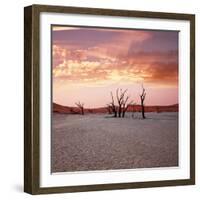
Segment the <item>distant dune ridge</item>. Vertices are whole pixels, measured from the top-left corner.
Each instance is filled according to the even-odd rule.
[[[175,105],[161,106],[145,106],[145,112],[178,112],[178,104],[173,104]],[[53,103],[53,108],[52,108],[54,113],[69,114],[79,114],[80,112],[79,108],[77,107],[72,107],[60,105],[56,103]],[[96,114],[99,113],[108,113],[108,111],[107,107],[101,107],[97,108],[84,108],[84,112],[87,113],[92,113]],[[127,112],[141,112],[141,106],[139,105],[130,105],[128,108]]]

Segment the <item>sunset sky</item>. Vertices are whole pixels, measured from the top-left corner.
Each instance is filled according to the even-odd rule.
[[[53,84],[53,102],[63,105],[70,106],[75,106],[75,102],[80,101],[85,103],[85,107],[99,107],[104,106],[110,102],[110,91],[115,92],[116,88],[128,89],[128,93],[135,103],[139,104],[139,95],[141,91],[141,85],[145,86],[147,94],[145,101],[145,105],[168,105],[178,103],[178,32],[174,31],[161,31],[113,29],[81,27],[52,26],[52,62]]]

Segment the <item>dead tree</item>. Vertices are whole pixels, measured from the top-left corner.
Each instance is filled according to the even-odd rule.
[[[111,93],[111,103],[109,105],[113,114],[114,114],[114,117],[117,117],[117,106],[115,104],[113,94],[111,91],[110,95]]]
[[[124,119],[125,115],[125,114],[129,107],[133,102],[134,101],[132,101],[128,103],[128,99],[131,97],[129,96],[128,95],[124,101],[124,97],[123,96],[122,107],[122,116]]]
[[[76,103],[75,103],[78,108],[80,109],[80,112],[83,116],[84,114],[84,103],[81,103],[80,101]]]
[[[110,93],[111,95],[111,103],[107,104],[107,108],[109,113],[110,111],[111,110],[114,115],[114,117],[124,118],[125,116],[125,114],[129,107],[133,101],[128,102],[130,97],[131,96],[126,95],[126,94],[128,90],[123,90],[118,88],[116,91],[116,97],[117,105],[115,105],[115,102],[114,97],[112,92]]]
[[[140,96],[141,104],[142,114],[142,118],[145,119],[146,118],[145,115],[144,104],[145,96],[146,98],[146,93],[144,88],[142,84],[142,94]]]
[[[120,93],[119,94],[119,89],[117,89],[116,92],[116,96],[118,104],[118,117],[120,118],[122,116],[123,108],[122,108],[124,101],[124,97],[127,91],[127,89],[123,91],[121,90],[123,89],[120,89]]]

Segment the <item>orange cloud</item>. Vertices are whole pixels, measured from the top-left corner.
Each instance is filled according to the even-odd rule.
[[[146,83],[177,86],[178,78],[178,53],[177,49],[171,50],[160,50],[148,51],[144,48],[140,48],[141,45],[155,40],[152,32],[144,31],[131,31],[117,30],[117,34],[113,34],[109,40],[102,39],[102,43],[93,38],[92,45],[86,44],[82,45],[74,41],[74,45],[70,43],[53,40],[53,50],[52,54],[53,58],[53,76],[55,80],[61,79],[66,82],[88,84],[92,84],[104,83],[105,85],[116,81],[122,81],[126,83],[142,82]],[[103,29],[101,30],[105,35],[105,32],[115,32],[115,30]],[[151,42],[152,49],[155,45]],[[162,45],[163,44],[157,44],[157,46]]]

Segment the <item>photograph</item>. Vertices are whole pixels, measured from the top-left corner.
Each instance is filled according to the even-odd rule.
[[[51,24],[51,31],[51,152],[51,173],[68,172],[76,172],[110,170],[119,170],[175,167],[179,167],[179,136],[178,132],[179,120],[179,31],[171,30],[164,30],[99,27],[83,26],[70,26],[66,24]]]
[[[195,185],[195,14],[163,12],[78,7],[47,5],[31,5],[24,8],[24,154],[24,191],[30,194],[39,194],[62,193],[159,187],[167,186],[190,185]]]

